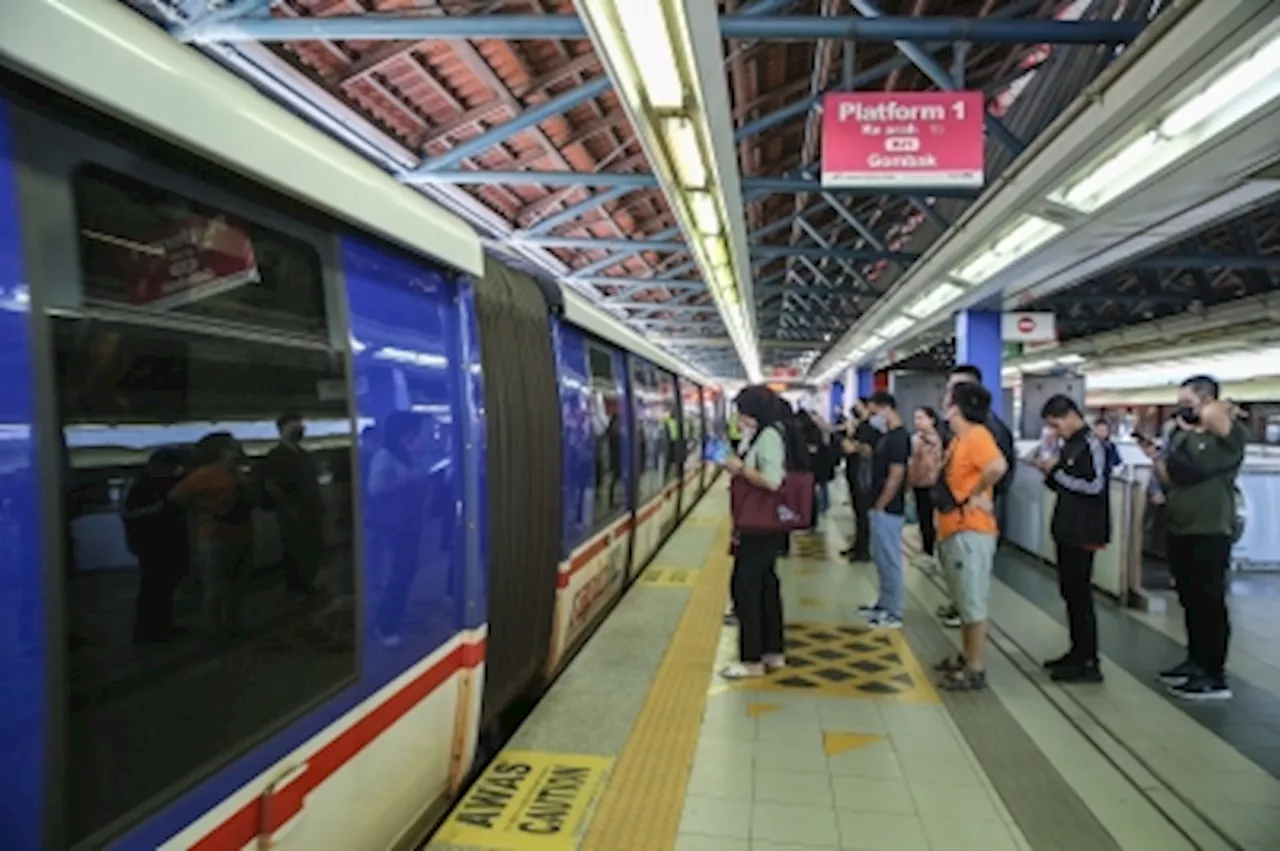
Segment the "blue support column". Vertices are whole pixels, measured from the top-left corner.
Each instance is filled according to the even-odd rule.
[[[967,310],[956,314],[956,365],[974,365],[982,372],[983,384],[992,396],[992,409],[999,416],[1004,417],[1001,378],[1003,351],[1001,313],[993,311]]]
[[[856,371],[857,389],[857,398],[868,398],[874,394],[875,371],[872,367],[866,366],[859,366]]]
[[[830,399],[829,409],[825,415],[829,422],[834,422],[843,411],[845,406],[844,382],[836,380],[831,383],[829,401]]]

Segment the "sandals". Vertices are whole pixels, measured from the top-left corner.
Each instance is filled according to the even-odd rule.
[[[984,690],[986,686],[985,671],[974,671],[966,667],[958,671],[953,672],[945,676],[939,683],[939,687],[949,692],[963,692]]]
[[[940,673],[947,674],[954,674],[964,670],[967,664],[965,658],[961,653],[955,656],[950,656],[945,658],[934,665],[934,670]]]

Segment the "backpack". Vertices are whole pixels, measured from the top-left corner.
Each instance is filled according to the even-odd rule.
[[[994,495],[999,496],[1005,494],[1011,486],[1015,478],[1018,461],[1011,431],[994,413],[989,413],[985,425],[991,433],[1007,464],[1007,470],[994,487]]]

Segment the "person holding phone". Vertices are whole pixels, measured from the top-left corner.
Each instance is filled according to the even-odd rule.
[[[1097,683],[1103,679],[1099,664],[1097,627],[1092,584],[1094,556],[1109,543],[1110,531],[1109,485],[1111,465],[1103,442],[1088,426],[1076,402],[1061,393],[1048,399],[1042,409],[1042,420],[1060,441],[1060,448],[1052,455],[1042,454],[1035,463],[1044,474],[1044,485],[1057,494],[1050,531],[1056,546],[1060,593],[1067,608],[1070,647],[1064,656],[1045,662],[1045,667],[1056,682]]]
[[[1159,677],[1177,698],[1199,701],[1232,699],[1225,668],[1230,635],[1227,591],[1236,522],[1236,480],[1244,460],[1248,434],[1233,405],[1220,399],[1220,385],[1210,376],[1195,376],[1184,381],[1178,390],[1178,418],[1180,427],[1172,434],[1166,454],[1149,441],[1138,444],[1152,461],[1154,473],[1164,488],[1168,559],[1184,614],[1187,637],[1187,657],[1180,664],[1159,673]]]

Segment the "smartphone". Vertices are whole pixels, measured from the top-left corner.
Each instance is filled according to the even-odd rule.
[[[727,459],[729,452],[729,448],[728,444],[725,440],[716,438],[708,443],[705,455],[707,460],[718,465],[723,465]]]

